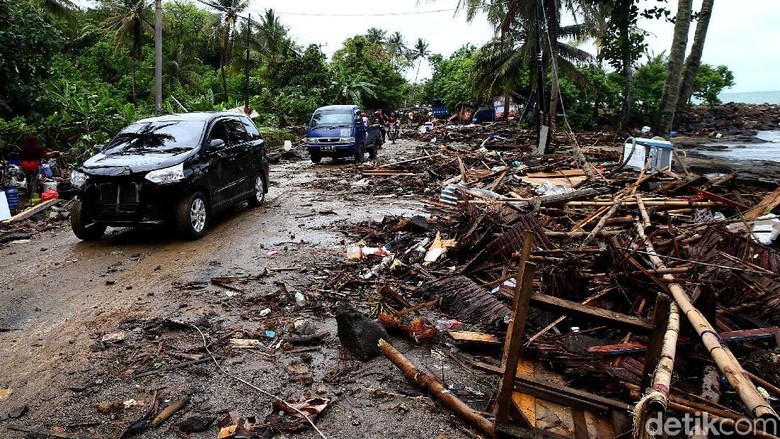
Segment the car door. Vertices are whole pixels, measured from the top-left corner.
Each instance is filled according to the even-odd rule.
[[[208,166],[206,170],[207,177],[212,189],[212,206],[218,207],[226,202],[232,197],[231,192],[233,178],[231,174],[232,165],[231,165],[230,142],[225,119],[219,119],[213,123],[210,129],[205,143]],[[220,139],[223,142],[221,146],[213,146],[212,143]]]
[[[249,162],[254,176],[258,173],[264,177],[267,184],[268,180],[268,164],[266,154],[264,141],[259,131],[252,121],[252,120],[247,117],[240,117],[249,138],[250,145],[249,152]]]
[[[226,123],[229,138],[231,142],[231,154],[235,160],[231,164],[233,177],[236,188],[235,196],[241,196],[246,194],[254,189],[254,173],[252,164],[251,149],[251,139],[243,124],[239,118],[231,118]]]

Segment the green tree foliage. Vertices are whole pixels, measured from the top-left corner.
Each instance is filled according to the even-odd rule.
[[[0,0],[0,116],[10,119],[19,114],[26,114],[34,110],[45,111],[35,107],[36,99],[40,94],[43,82],[47,79],[52,57],[63,45],[62,34],[50,21],[47,16],[41,14],[27,1]]]
[[[702,64],[697,73],[693,92],[693,96],[711,106],[713,106],[721,103],[718,96],[724,89],[733,87],[735,85],[733,73],[724,65],[720,65],[716,67],[706,64]]]
[[[332,63],[335,71],[334,87],[336,94],[343,103],[354,103],[370,109],[380,108],[387,109],[395,108],[403,102],[406,81],[393,64],[380,45],[376,43],[371,43],[363,36],[357,36],[346,40],[342,48],[335,52]]]
[[[446,106],[452,111],[463,105],[469,107],[479,104],[472,82],[472,73],[474,65],[474,54],[477,49],[472,45],[465,45],[446,59],[438,55],[431,56],[430,60],[433,67],[432,79],[426,85],[426,96],[428,100],[435,98],[443,99]]]

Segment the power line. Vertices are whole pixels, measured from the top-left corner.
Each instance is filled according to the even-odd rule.
[[[452,8],[444,9],[421,11],[392,12],[388,13],[369,13],[349,14],[327,13],[316,13],[294,12],[273,11],[278,15],[299,16],[322,17],[375,17],[398,16],[418,15],[439,13],[446,12],[454,12],[458,9]]]

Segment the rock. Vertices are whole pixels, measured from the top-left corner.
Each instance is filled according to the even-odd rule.
[[[206,431],[216,419],[215,417],[204,415],[199,415],[195,414],[187,417],[177,424],[177,426],[182,432],[187,433],[196,433]]]
[[[294,332],[299,335],[309,335],[314,333],[316,329],[315,325],[311,321],[307,319],[298,319],[294,321],[293,326]]]
[[[336,308],[337,331],[338,337],[343,347],[360,360],[365,361],[375,357],[379,355],[378,340],[383,339],[388,340],[388,336],[384,328],[379,324],[371,320],[347,304],[343,304]]]

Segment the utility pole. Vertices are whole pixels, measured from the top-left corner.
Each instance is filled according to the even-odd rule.
[[[245,72],[245,105],[244,110],[245,114],[250,115],[249,100],[249,92],[250,70],[250,47],[251,25],[251,14],[249,14],[247,19],[246,42],[246,49]]]
[[[544,90],[545,84],[545,76],[543,60],[543,51],[540,21],[540,13],[539,8],[544,6],[540,6],[541,0],[535,0],[534,10],[535,16],[535,26],[537,50],[538,75],[537,84],[537,146],[534,153],[540,155],[545,153],[549,131],[549,126],[545,125],[546,113],[545,106],[546,102]]]
[[[156,112],[158,115],[162,114],[162,11],[161,0],[155,0],[155,83],[155,96]]]

